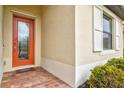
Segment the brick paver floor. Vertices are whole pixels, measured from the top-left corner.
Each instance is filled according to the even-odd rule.
[[[35,67],[37,68],[32,68],[32,70],[24,71],[22,72],[16,71],[4,73],[3,80],[2,78],[2,83],[1,87],[4,88],[69,88],[70,86],[64,82],[53,75],[42,68],[40,67]]]

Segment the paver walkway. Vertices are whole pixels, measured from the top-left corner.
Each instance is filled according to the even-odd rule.
[[[4,75],[2,81],[2,86],[0,87],[5,88],[69,88],[70,86],[64,82],[53,75],[42,68],[41,67],[37,67],[35,68],[31,68],[30,70],[26,71],[20,71],[22,72],[17,71],[4,73]]]

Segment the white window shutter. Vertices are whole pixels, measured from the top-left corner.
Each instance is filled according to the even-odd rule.
[[[116,20],[116,24],[115,35],[115,40],[116,38],[115,42],[116,46],[115,46],[117,51],[118,50],[120,49],[120,25],[119,21]]]
[[[100,7],[94,6],[94,25],[93,23],[94,27],[94,31],[93,29],[94,33],[94,51],[102,51],[102,46],[103,38],[102,40],[103,35],[102,30],[103,32],[102,28],[103,30],[103,25],[102,27],[103,21],[103,13],[102,9],[98,8]]]

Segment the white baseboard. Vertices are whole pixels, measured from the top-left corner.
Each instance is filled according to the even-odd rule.
[[[71,65],[65,64],[64,63],[49,59],[43,58],[42,59],[41,66],[49,72],[53,74],[54,75],[68,84],[72,87],[75,87],[75,67]]]
[[[3,62],[0,62],[0,86],[1,84],[1,83],[3,75]]]
[[[75,86],[77,87],[85,82],[89,77],[91,73],[91,69],[92,69],[97,66],[100,65],[102,65],[106,63],[108,61],[106,60],[101,60],[103,61],[98,61],[91,64],[82,65],[78,66],[76,66],[76,73],[75,77],[76,75],[75,82],[76,83]]]

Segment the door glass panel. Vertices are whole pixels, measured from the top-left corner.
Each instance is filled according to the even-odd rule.
[[[29,23],[24,22],[20,21],[18,21],[18,58],[21,59],[29,59],[29,35],[30,34],[29,31],[30,33],[29,29],[30,31],[29,27]]]

